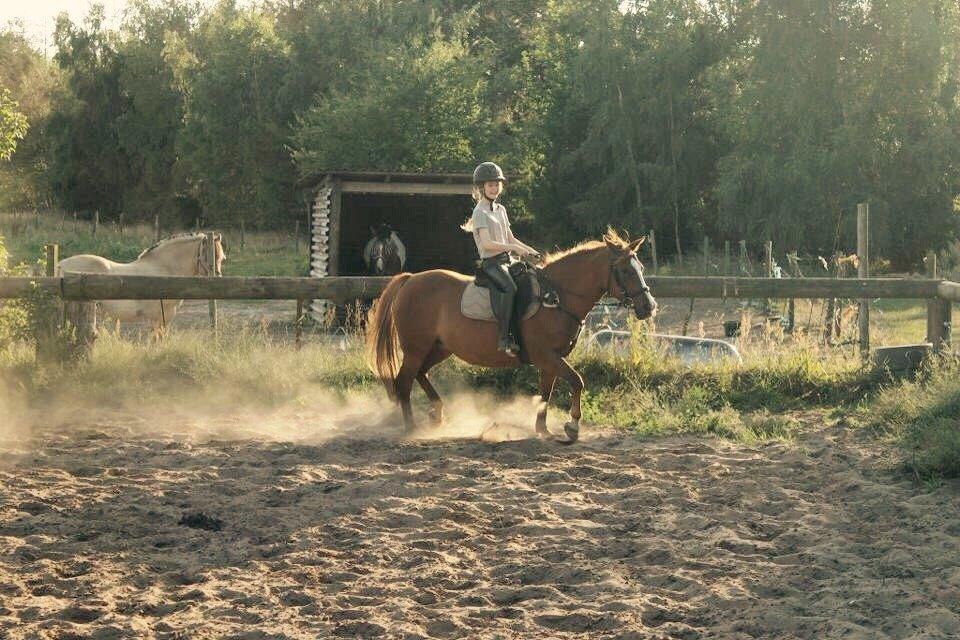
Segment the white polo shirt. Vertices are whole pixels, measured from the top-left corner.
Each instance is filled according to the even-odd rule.
[[[478,249],[481,259],[485,259],[501,253],[497,251],[492,252],[481,249],[479,234],[479,229],[484,228],[488,229],[491,240],[504,244],[509,243],[509,236],[510,224],[504,205],[495,202],[491,211],[489,201],[483,199],[475,206],[471,219],[474,239]]]

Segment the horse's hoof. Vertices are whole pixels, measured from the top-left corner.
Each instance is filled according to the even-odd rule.
[[[577,442],[579,438],[579,421],[571,421],[564,424],[564,431],[568,438],[570,444]]]

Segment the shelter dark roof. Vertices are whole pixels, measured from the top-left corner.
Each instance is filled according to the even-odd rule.
[[[301,180],[300,184],[304,187],[312,187],[331,177],[335,177],[347,181],[411,183],[468,184],[472,183],[472,173],[454,172],[426,172],[420,173],[396,171],[365,171],[343,170],[331,170]]]

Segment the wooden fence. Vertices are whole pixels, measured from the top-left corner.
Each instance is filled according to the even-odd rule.
[[[124,276],[95,274],[67,274],[62,277],[0,277],[0,298],[19,298],[28,295],[35,287],[68,300],[96,300],[119,299],[141,300],[172,299],[226,300],[255,299],[294,300],[301,299],[325,299],[341,302],[357,299],[372,299],[379,295],[389,281],[389,277],[361,277],[343,276],[319,278],[297,277],[239,277]],[[645,279],[656,297],[667,298],[800,298],[929,299],[940,298],[947,301],[960,301],[960,283],[924,278],[869,278],[861,279],[801,278],[795,279],[715,277],[651,276]]]
[[[0,277],[0,299],[25,297],[38,290],[57,296],[68,302],[77,303],[111,299],[164,300],[193,299],[202,300],[270,299],[299,301],[299,309],[305,300],[326,299],[340,303],[377,297],[389,281],[387,277],[216,277],[121,276],[94,274],[67,274],[62,277]],[[938,350],[950,342],[951,302],[960,302],[960,283],[928,278],[861,278],[857,279],[811,278],[782,279],[769,278],[650,276],[647,281],[655,296],[662,298],[764,298],[787,299],[805,298],[894,299],[927,299],[927,338]]]

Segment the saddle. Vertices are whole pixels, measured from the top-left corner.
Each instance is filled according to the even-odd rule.
[[[509,270],[518,288],[515,300],[513,316],[511,320],[511,330],[514,336],[519,336],[519,323],[533,316],[543,307],[553,308],[559,305],[559,296],[552,285],[543,274],[542,270],[522,262],[515,262],[510,265]],[[478,268],[473,282],[467,285],[461,299],[461,313],[467,318],[483,321],[496,322],[490,296],[499,294],[496,288],[483,271]]]

